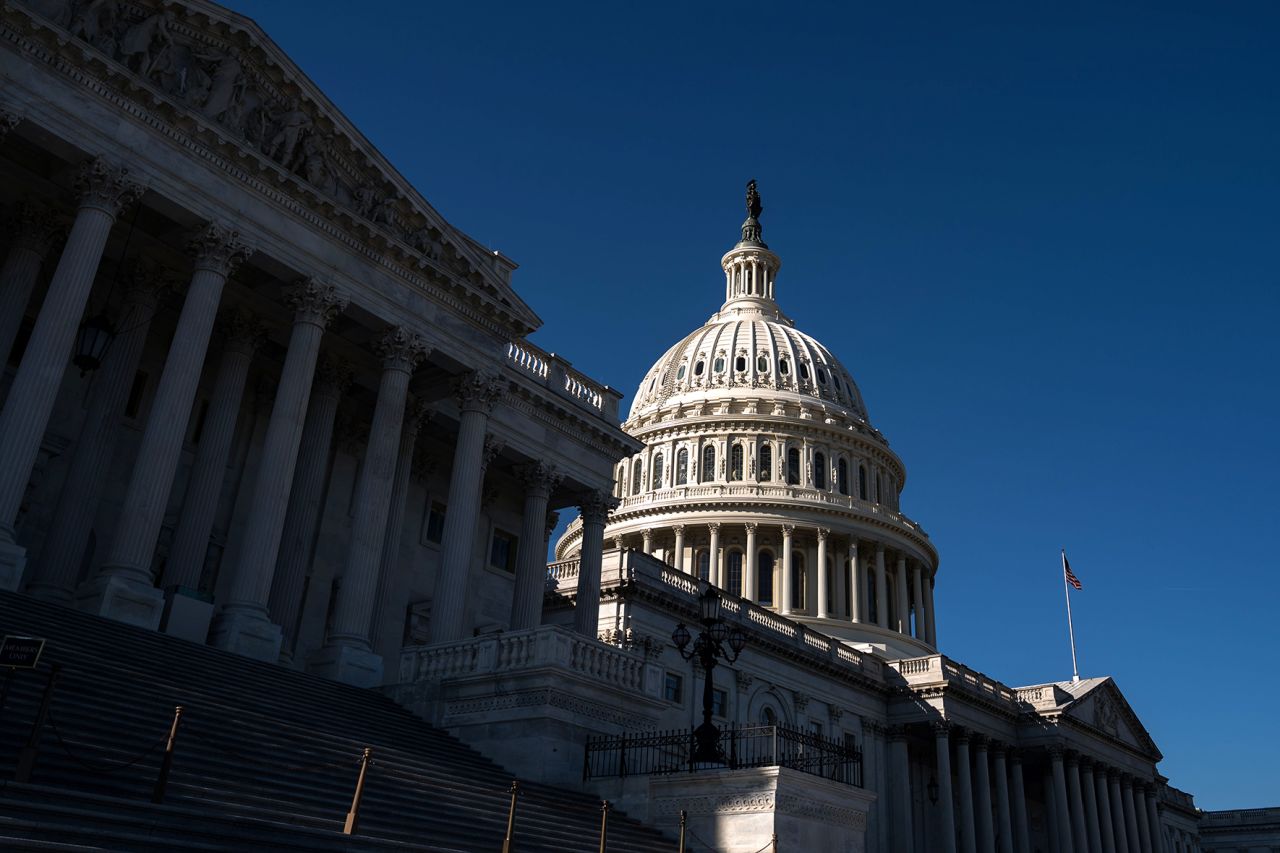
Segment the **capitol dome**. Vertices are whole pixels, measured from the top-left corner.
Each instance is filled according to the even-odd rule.
[[[740,241],[721,258],[726,300],[707,322],[668,349],[641,380],[623,429],[646,444],[644,451],[618,464],[615,480],[616,509],[611,513],[605,535],[616,548],[640,548],[679,571],[694,573],[736,595],[856,646],[896,658],[930,653],[936,648],[932,590],[938,555],[922,528],[900,511],[899,499],[906,477],[905,466],[872,425],[854,378],[828,348],[799,330],[774,299],[780,260],[762,239],[759,197],[752,182]],[[581,548],[581,525],[575,521],[557,544],[558,559],[572,559]]]

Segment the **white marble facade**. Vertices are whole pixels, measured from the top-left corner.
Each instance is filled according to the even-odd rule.
[[[382,661],[413,640],[448,641],[540,620],[547,537],[557,508],[599,505],[611,490],[612,464],[640,446],[617,428],[618,394],[524,340],[542,321],[511,287],[515,263],[458,232],[409,185],[252,22],[212,3],[33,0],[0,8],[0,202],[9,216],[0,279],[0,401],[0,581],[8,588],[367,686],[383,682]],[[99,368],[83,372],[70,364],[80,333],[105,324],[114,331]]]

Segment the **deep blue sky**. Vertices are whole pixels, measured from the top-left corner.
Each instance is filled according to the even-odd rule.
[[[718,258],[737,238],[745,179],[760,180],[766,241],[784,258],[777,294],[800,327],[833,348],[859,383],[872,415],[910,470],[902,506],[930,532],[943,557],[938,584],[939,637],[945,653],[1014,686],[1071,676],[1057,548],[1064,544],[1086,589],[1073,597],[1082,674],[1114,676],[1166,755],[1160,769],[1206,808],[1280,805],[1275,615],[1280,346],[1277,259],[1280,186],[1280,5],[1258,2],[1151,4],[458,3],[230,0],[258,21],[448,219],[521,263],[516,286],[547,323],[533,339],[628,394],[668,345],[707,319],[724,297]]]

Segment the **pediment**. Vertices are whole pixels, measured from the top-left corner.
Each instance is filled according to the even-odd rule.
[[[1090,679],[1080,685],[1063,685],[1075,697],[1063,710],[1063,715],[1092,727],[1138,751],[1150,754],[1157,762],[1162,754],[1112,678],[1108,678]]]
[[[22,6],[78,41],[84,59],[105,60],[111,71],[131,75],[154,110],[166,99],[185,130],[212,130],[239,146],[241,158],[262,160],[280,183],[296,181],[303,194],[328,216],[365,233],[370,241],[394,250],[424,274],[456,290],[460,285],[481,299],[487,314],[499,314],[517,335],[529,334],[542,322],[509,284],[515,263],[483,247],[452,226],[394,168],[254,21],[205,0],[19,0]]]

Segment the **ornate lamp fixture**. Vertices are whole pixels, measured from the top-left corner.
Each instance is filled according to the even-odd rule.
[[[699,596],[699,614],[703,629],[695,638],[682,622],[672,632],[672,640],[684,660],[697,660],[705,672],[703,696],[703,723],[695,729],[691,762],[723,763],[724,757],[719,745],[720,730],[712,723],[714,689],[712,672],[720,659],[730,664],[736,661],[746,644],[746,635],[739,627],[726,624],[721,616],[722,601],[719,592],[708,583]]]
[[[114,336],[115,331],[105,312],[102,311],[84,321],[77,332],[73,362],[80,370],[82,376],[99,368],[106,351]]]

